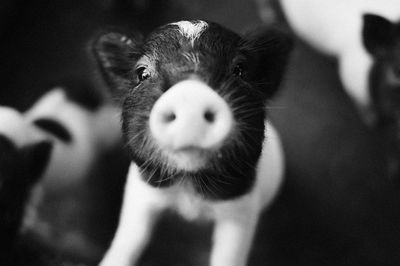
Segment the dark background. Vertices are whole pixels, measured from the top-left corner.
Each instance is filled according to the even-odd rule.
[[[335,59],[319,54],[296,37],[289,69],[279,94],[270,105],[269,113],[282,138],[287,159],[286,177],[281,192],[273,205],[264,215],[259,227],[249,265],[400,265],[400,209],[398,195],[398,179],[388,176],[383,133],[378,129],[369,129],[362,122],[352,103],[344,92],[337,75]],[[79,88],[89,88],[90,94],[107,91],[95,70],[89,47],[91,37],[104,28],[120,27],[145,33],[158,25],[176,20],[195,18],[216,21],[238,32],[244,32],[249,29],[262,25],[255,2],[235,0],[204,1],[108,0],[53,0],[41,1],[3,0],[0,5],[0,104],[13,106],[24,111],[45,91],[58,84]],[[206,265],[209,254],[211,226],[199,224],[191,225],[172,214],[163,220],[154,235],[154,239],[143,259],[143,265]],[[85,206],[85,210],[97,209],[96,215],[82,218],[84,225],[77,223],[77,227],[82,226],[104,250],[112,235],[117,217],[117,212],[126,164],[115,164],[115,176],[92,179],[90,185],[85,184],[82,194],[92,196],[80,197],[77,205]],[[55,250],[60,258],[92,263],[99,259],[100,254],[85,257],[84,250]],[[114,210],[108,213],[98,208],[99,203]],[[101,194],[109,185],[114,186],[113,193]],[[65,200],[76,195],[72,191]],[[114,157],[110,156],[105,159],[108,163]],[[104,226],[98,226],[100,217]],[[92,212],[82,211],[82,216]]]

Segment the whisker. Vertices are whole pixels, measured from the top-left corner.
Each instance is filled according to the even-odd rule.
[[[207,187],[207,185],[203,182],[202,182],[201,178],[199,178],[195,176],[194,177],[193,179],[192,179],[194,183],[194,185],[200,189],[199,194],[200,192],[200,194],[204,199],[205,195],[205,188],[203,186]]]
[[[206,177],[209,184],[212,189],[209,189],[212,193],[214,197],[217,196],[218,191],[219,193],[223,192],[216,182],[213,178],[209,178],[208,176]]]
[[[286,109],[289,107],[285,106],[267,106],[265,107],[267,110],[282,109]]]
[[[151,180],[152,180],[155,175],[157,170],[155,168],[149,176],[147,180],[146,181],[147,184],[149,184]]]

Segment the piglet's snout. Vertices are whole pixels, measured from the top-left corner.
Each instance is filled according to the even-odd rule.
[[[192,80],[190,79],[177,83],[161,96],[152,109],[150,116],[150,129],[153,136],[161,147],[169,149],[173,151],[183,151],[189,149],[209,149],[218,148],[228,136],[232,129],[233,125],[233,118],[231,110],[225,100],[221,97],[206,84],[198,80]]]

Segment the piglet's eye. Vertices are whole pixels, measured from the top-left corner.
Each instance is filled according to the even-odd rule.
[[[244,76],[244,68],[242,64],[237,64],[233,69],[233,75],[237,76],[235,77],[243,78]]]
[[[150,72],[146,67],[142,66],[143,67],[138,67],[136,70],[136,72],[139,82],[141,82],[148,79],[149,77],[150,79]]]

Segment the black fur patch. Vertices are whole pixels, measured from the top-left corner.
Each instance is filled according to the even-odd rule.
[[[62,82],[62,86],[67,88],[65,91],[68,98],[77,103],[81,106],[89,110],[94,111],[102,105],[103,101],[103,97],[100,92],[98,88],[86,81],[80,80],[65,80]]]
[[[372,14],[364,14],[363,35],[363,43],[368,52],[373,56],[373,65],[370,72],[369,79],[369,84],[370,94],[376,111],[381,123],[392,123],[400,119],[400,22],[394,23],[380,16]]]
[[[400,171],[400,165],[399,161],[400,155],[400,62],[400,22],[394,23],[378,15],[371,14],[367,14],[362,18],[364,19],[363,30],[363,43],[368,52],[373,56],[373,64],[369,74],[369,91],[371,98],[373,107],[378,119],[377,123],[380,129],[383,130],[385,138],[384,140],[385,146],[388,152],[388,168],[391,176],[397,177]]]
[[[69,131],[61,124],[57,121],[52,119],[46,118],[42,118],[34,121],[34,124],[38,127],[56,137],[62,141],[66,143],[71,143],[73,140],[73,138]]]

